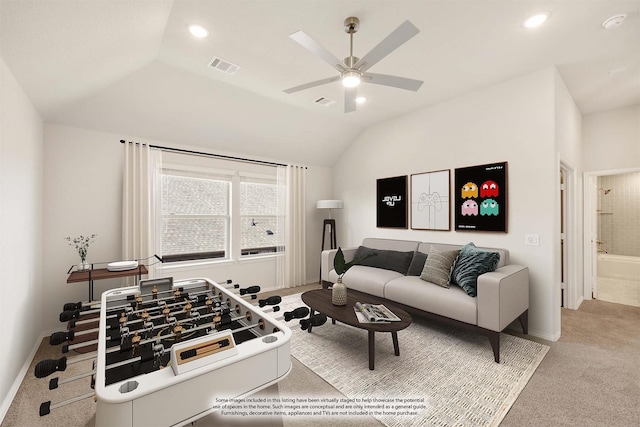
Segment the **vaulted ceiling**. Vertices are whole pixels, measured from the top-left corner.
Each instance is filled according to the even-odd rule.
[[[318,165],[330,165],[367,126],[490,85],[551,66],[556,66],[583,115],[640,103],[640,0],[525,1],[511,0],[427,0],[420,1],[244,0],[134,0],[0,0],[0,54],[46,122],[164,141],[223,152]],[[288,95],[283,89],[337,75],[336,71],[287,36],[301,29],[340,59],[349,55],[349,40],[342,23],[349,15],[360,18],[360,28],[354,37],[354,55],[361,57],[408,18],[421,32],[371,68],[371,72],[396,75],[425,81],[419,91],[413,92],[376,85],[361,85],[357,92],[368,99],[355,112],[344,114],[344,90],[339,81]],[[530,31],[521,25],[527,17],[542,11],[551,13],[547,23]],[[241,68],[232,76],[208,66],[214,55]],[[600,24],[609,17],[623,13],[628,15],[622,26],[607,30]],[[187,31],[190,24],[201,24],[211,32],[205,39],[196,39]],[[321,96],[336,102],[324,107],[313,102]]]

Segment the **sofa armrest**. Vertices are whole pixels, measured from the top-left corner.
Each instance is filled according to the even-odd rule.
[[[500,332],[529,308],[529,276],[528,267],[520,265],[510,264],[488,273],[478,276],[477,294],[478,326],[494,331]]]
[[[321,281],[329,281],[329,274],[334,268],[334,259],[338,249],[328,250],[322,251],[321,258]],[[349,262],[354,259],[357,247],[353,248],[341,248],[345,258],[345,262]]]

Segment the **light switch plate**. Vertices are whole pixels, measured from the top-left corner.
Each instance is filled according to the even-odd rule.
[[[539,246],[539,235],[537,234],[527,234],[525,237],[525,245],[534,246]]]

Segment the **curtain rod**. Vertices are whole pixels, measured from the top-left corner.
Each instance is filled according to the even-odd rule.
[[[274,166],[294,166],[290,165],[281,163],[258,160],[239,157],[218,154],[202,152],[190,150],[167,147],[149,144],[142,144],[147,145],[151,148],[160,149],[158,150],[181,153],[197,155],[227,160],[231,160],[249,163],[260,164]],[[120,143],[126,143],[126,140],[120,140]],[[138,144],[138,142],[130,141],[128,143],[134,143]],[[306,169],[308,167],[303,167]]]

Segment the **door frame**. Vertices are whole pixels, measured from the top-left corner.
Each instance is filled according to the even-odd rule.
[[[579,258],[578,245],[578,237],[579,233],[578,228],[577,202],[576,198],[577,190],[576,168],[572,163],[560,156],[559,160],[558,177],[558,185],[560,185],[560,174],[564,173],[564,198],[560,195],[561,188],[557,195],[561,198],[560,202],[564,207],[564,251],[560,244],[560,240],[557,241],[558,251],[560,258],[558,262],[559,270],[562,270],[562,258],[564,252],[564,268],[565,280],[564,307],[573,310],[577,309],[582,301],[580,288],[577,274],[578,270],[577,266]],[[559,284],[559,288],[562,289],[562,271],[557,278]],[[558,218],[562,221],[560,211],[563,207],[559,206],[558,213]],[[561,232],[562,227],[559,227],[557,232]]]

